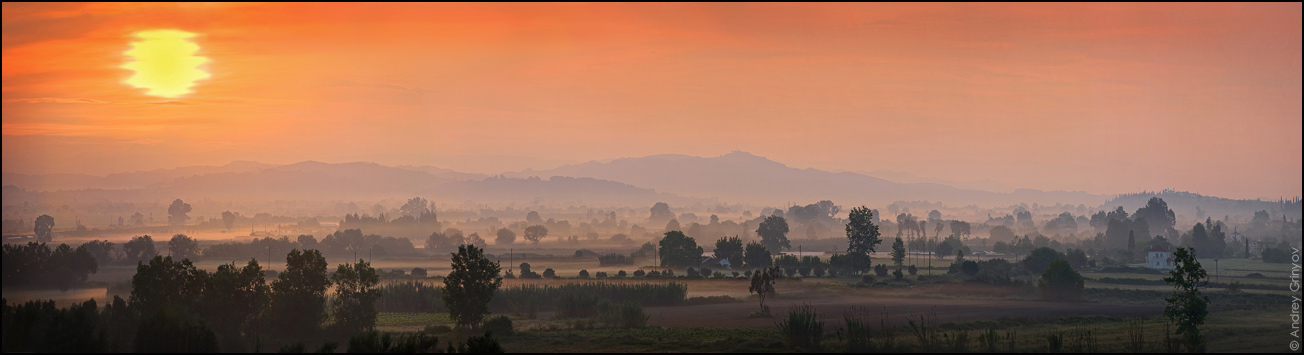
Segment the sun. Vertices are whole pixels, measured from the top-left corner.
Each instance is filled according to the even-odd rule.
[[[160,29],[136,32],[132,35],[140,40],[130,44],[132,48],[124,53],[134,59],[121,67],[135,71],[134,75],[124,82],[134,87],[148,89],[147,95],[172,98],[191,93],[196,81],[209,78],[210,74],[197,67],[207,62],[208,58],[194,55],[200,50],[200,46],[190,41],[197,34],[173,29]]]

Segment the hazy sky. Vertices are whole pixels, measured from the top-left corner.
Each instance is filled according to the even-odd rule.
[[[1301,195],[1301,4],[1240,4],[220,4],[3,4],[3,171],[24,173],[79,172],[94,174],[241,160],[280,163],[308,160],[419,165],[445,163],[461,170],[481,171],[669,153],[714,156],[741,149],[796,167],[856,171],[890,170],[958,181],[992,179],[1010,186],[1112,193],[1171,188],[1237,198]],[[169,28],[194,33],[209,79],[198,81],[191,94],[174,99],[146,96],[147,90],[124,84],[134,72],[123,68],[134,32]]]

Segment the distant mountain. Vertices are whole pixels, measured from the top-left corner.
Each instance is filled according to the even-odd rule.
[[[423,172],[433,175],[446,177],[458,180],[479,180],[488,177],[488,175],[475,173],[466,173],[444,168],[426,165],[426,166],[399,165],[395,168]]]
[[[698,157],[683,155],[658,155],[636,158],[615,159],[609,162],[590,162],[541,171],[527,170],[506,175],[515,177],[546,176],[588,177],[616,181],[686,196],[717,197],[725,201],[775,205],[787,203],[808,203],[828,199],[844,205],[882,205],[897,201],[941,201],[953,205],[1006,205],[1018,203],[1062,203],[1098,205],[1108,197],[1080,192],[1047,192],[1023,189],[1008,193],[963,189],[936,183],[900,183],[856,173],[791,168],[777,162],[742,151],[736,151],[717,157]]]
[[[162,183],[170,182],[179,178],[218,173],[237,173],[255,171],[277,166],[249,161],[234,161],[223,166],[193,166],[110,174],[106,176],[96,176],[84,174],[58,174],[34,175],[11,173],[3,173],[2,185],[13,185],[31,191],[77,190],[88,189],[126,189],[139,188]]]
[[[940,201],[953,206],[969,205],[1000,206],[1023,203],[1100,205],[1107,197],[1079,192],[1045,191],[1021,189],[1006,193],[959,188],[937,183],[901,183],[856,173],[793,168],[746,152],[737,151],[718,157],[699,157],[683,155],[661,155],[568,165],[544,171],[528,170],[491,177],[429,166],[386,166],[370,162],[330,163],[308,161],[285,165],[237,162],[221,166],[200,166],[117,174],[101,177],[85,175],[39,175],[5,174],[3,184],[17,187],[16,194],[29,197],[56,196],[68,201],[160,201],[174,198],[253,201],[332,200],[421,197],[436,201],[511,202],[547,201],[574,204],[643,205],[661,200],[697,202],[712,201],[740,202],[776,206],[791,203],[810,203],[827,198],[845,206],[861,205],[881,206],[897,201]],[[6,195],[3,200],[22,202]]]
[[[419,192],[420,196],[436,196],[442,201],[454,202],[471,201],[482,203],[532,203],[570,205],[608,206],[643,205],[650,206],[658,201],[683,205],[701,202],[714,202],[703,199],[686,198],[667,193],[659,193],[652,189],[642,188],[619,182],[589,178],[577,178],[558,176],[542,179],[537,177],[523,178],[512,178],[497,176],[475,181],[460,181],[445,184]]]
[[[6,182],[4,201],[5,205],[21,205],[24,201],[54,203],[81,201],[155,202],[181,198],[187,200],[246,201],[310,201],[423,197],[433,201],[464,202],[557,202],[561,203],[623,205],[627,204],[650,205],[658,201],[673,201],[685,204],[707,201],[700,199],[688,199],[622,183],[589,178],[554,177],[550,179],[519,179],[468,174],[435,167],[390,167],[368,162],[332,163],[306,161],[287,165],[266,165],[250,171],[239,169],[208,169],[214,172],[176,178],[167,182],[141,183],[125,188],[39,189]],[[131,173],[149,176],[156,181],[164,178],[160,172]]]
[[[993,180],[987,179],[967,181],[955,181],[933,178],[916,176],[910,173],[886,170],[877,170],[873,171],[852,171],[855,173],[868,176],[876,177],[899,183],[935,183],[965,189],[998,192],[1011,192],[1016,189],[1009,186]]]

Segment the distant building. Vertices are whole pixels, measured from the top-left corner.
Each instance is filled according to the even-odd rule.
[[[1147,251],[1147,262],[1146,266],[1153,269],[1168,270],[1175,268],[1174,258],[1169,250],[1163,246],[1158,245]]]

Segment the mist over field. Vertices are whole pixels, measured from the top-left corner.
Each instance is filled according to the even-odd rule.
[[[1298,352],[1304,179],[1300,4],[662,3],[176,3],[4,3],[0,218],[3,352],[348,352],[387,353],[614,352]]]

